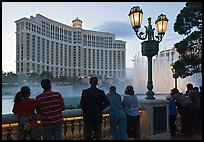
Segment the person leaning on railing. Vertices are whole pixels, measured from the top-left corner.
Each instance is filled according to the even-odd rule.
[[[62,111],[65,110],[65,106],[64,101],[62,95],[58,92],[56,92],[52,91],[52,87],[51,82],[49,79],[43,79],[41,82],[41,86],[44,90],[42,93],[36,96],[36,108],[38,113],[40,113],[41,127],[42,125],[43,135],[43,140],[53,140],[52,136],[53,138],[54,136],[54,140],[62,140],[62,127],[64,122],[63,121]]]
[[[175,100],[177,105],[179,105],[180,109],[181,121],[181,133],[185,136],[189,137],[193,137],[194,133],[195,135],[194,124],[194,118],[193,118],[195,115],[195,107],[190,98],[179,92],[180,91],[176,88],[174,88],[170,91],[172,91],[171,95],[174,100]]]
[[[35,100],[31,98],[29,98],[30,96],[30,88],[27,86],[23,86],[20,91],[16,93],[14,100],[14,105],[12,111],[17,117],[18,119],[18,124],[19,130],[18,139],[21,140],[37,140],[38,136],[37,127],[37,121],[35,113],[36,106],[35,105]]]
[[[84,139],[87,140],[99,140],[101,139],[102,119],[103,110],[110,105],[109,101],[104,91],[98,88],[97,89],[98,78],[96,77],[91,77],[89,81],[91,87],[82,91],[82,94],[80,102],[80,106],[83,112],[84,131]]]

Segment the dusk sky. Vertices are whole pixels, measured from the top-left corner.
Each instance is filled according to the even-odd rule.
[[[159,45],[159,51],[172,48],[176,42],[178,42],[184,38],[184,36],[181,36],[173,30],[173,26],[175,22],[177,16],[182,8],[185,7],[185,2],[2,2],[2,70],[5,72],[12,72],[16,73],[16,33],[16,26],[15,21],[24,17],[29,18],[32,16],[36,17],[36,14],[40,14],[48,18],[67,25],[72,27],[72,21],[77,17],[84,22],[82,24],[82,29],[112,33],[116,35],[116,40],[122,40],[126,42],[126,67],[130,69],[134,65],[132,61],[134,58],[135,54],[141,53],[141,44],[142,40],[139,40],[136,36],[132,28],[130,23],[128,14],[131,8],[136,5],[140,7],[143,11],[143,16],[142,25],[140,31],[145,32],[144,26],[148,26],[147,18],[150,17],[152,18],[152,24],[155,29],[155,22],[158,16],[162,13],[166,15],[169,21],[167,26],[167,30],[165,35],[163,39]],[[155,31],[155,35],[157,35],[156,30]]]

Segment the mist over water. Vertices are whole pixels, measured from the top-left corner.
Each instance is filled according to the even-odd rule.
[[[175,87],[175,80],[173,77],[172,71],[171,70],[170,65],[172,62],[171,58],[161,58],[157,57],[159,58],[152,59],[152,75],[153,87],[153,91],[155,94],[160,93],[170,93],[170,90]],[[146,93],[147,91],[148,70],[148,66],[147,57],[139,55],[135,56],[134,64],[133,77],[133,84],[136,93]],[[182,79],[183,78],[178,78],[177,81],[177,88],[178,88],[180,92],[185,93],[186,89],[186,84],[188,83],[192,83],[195,88],[195,86],[199,87],[202,86],[202,75],[201,73],[197,73]],[[175,57],[174,60],[176,60]]]
[[[106,95],[109,91],[109,89],[110,85],[112,85],[116,86],[116,90],[122,97],[122,99],[124,95],[124,91],[127,85],[132,85],[136,94],[138,95],[138,99],[143,99],[146,97],[145,94],[147,91],[147,64],[146,57],[142,58],[144,59],[138,58],[138,62],[135,62],[135,68],[128,71],[127,72],[128,80],[127,80],[123,82],[117,82],[113,84],[104,84],[102,86],[98,86],[98,88],[103,89]],[[156,95],[155,96],[156,99],[165,99],[165,95],[169,93],[172,88],[174,88],[174,79],[172,76],[171,70],[169,69],[169,65],[161,62],[158,64],[154,64],[154,60],[153,62],[153,71],[152,75],[153,85],[153,91]],[[83,89],[86,89],[90,87],[89,83],[85,85],[65,86],[58,86],[53,83],[52,84],[52,90],[55,91],[60,92],[64,99],[66,105],[71,105],[76,106],[80,103],[80,99],[82,92]],[[12,113],[13,102],[15,95],[20,89],[23,85],[18,85],[20,86],[12,87],[3,87],[2,85],[2,114]],[[185,93],[186,89],[186,84],[190,82],[191,83],[195,86],[199,86],[198,87],[202,85],[202,74],[195,74],[193,75],[184,79],[178,78],[177,81],[177,85],[180,92]],[[31,88],[31,98],[34,98],[43,91],[43,90],[39,84],[32,85],[30,83],[26,84]]]
[[[53,83],[52,84],[52,91],[60,92],[63,98],[66,105],[71,105],[76,107],[80,102],[81,94],[82,94],[82,90],[85,89],[89,88],[90,86],[89,84],[83,85],[75,84],[77,85],[71,86],[73,85],[65,86],[58,86]],[[2,114],[12,113],[13,102],[15,95],[20,89],[23,85],[18,85],[20,86],[12,87],[2,87]],[[32,84],[28,83],[27,86],[29,86],[31,90],[31,94],[30,98],[36,98],[37,95],[43,92],[43,90],[40,85],[41,84]],[[123,97],[124,95],[124,91],[127,85],[132,85],[132,83],[130,82],[122,82],[120,83],[110,84],[116,86],[117,92],[118,93]],[[96,86],[100,89],[104,90],[104,91],[106,95],[109,91],[109,88],[110,86],[106,84],[101,85],[103,86]]]

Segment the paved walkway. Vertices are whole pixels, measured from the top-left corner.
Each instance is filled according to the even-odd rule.
[[[168,140],[202,140],[202,133],[200,134],[196,134],[192,137],[189,137],[183,136],[180,134],[174,135],[176,136],[170,136],[172,137]],[[102,140],[113,140],[113,137],[109,136],[105,138],[102,138]],[[133,140],[135,139],[129,138],[126,139],[129,140]],[[143,140],[145,139],[140,139]]]
[[[180,135],[172,136],[170,140],[202,140],[202,134],[196,134],[192,137],[188,137]]]

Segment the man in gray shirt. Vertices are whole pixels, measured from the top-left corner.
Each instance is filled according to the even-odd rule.
[[[116,87],[114,86],[110,86],[110,90],[108,94],[107,95],[108,99],[110,103],[109,107],[110,115],[110,123],[111,131],[115,140],[125,140],[126,138],[126,115],[121,104],[121,96],[117,93],[116,92]]]

